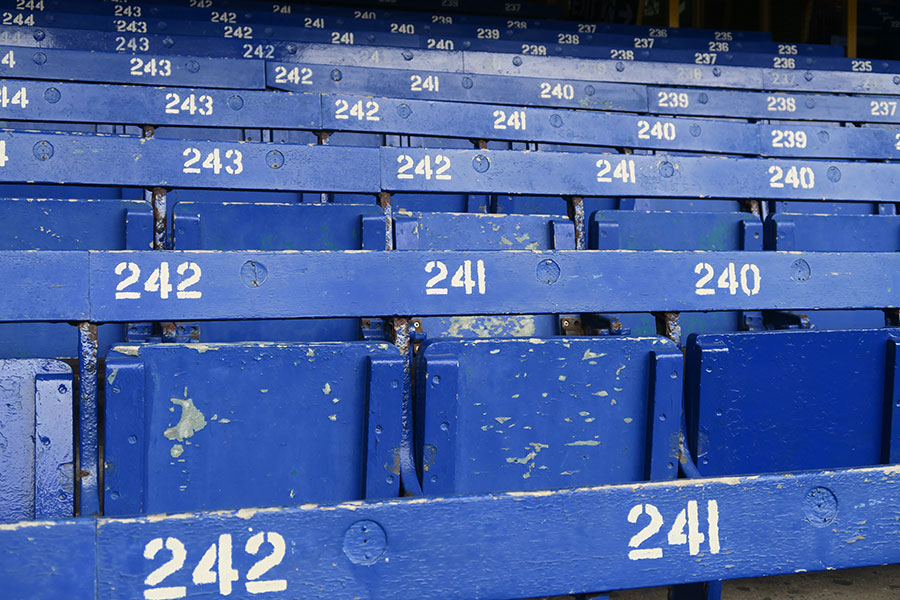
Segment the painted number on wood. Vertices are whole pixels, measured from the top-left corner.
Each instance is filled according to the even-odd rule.
[[[739,289],[746,296],[756,295],[760,292],[761,280],[761,272],[756,264],[745,264],[738,268],[732,261],[722,269],[716,282],[716,288],[727,290],[730,295],[736,295]],[[696,264],[693,272],[700,277],[695,284],[695,294],[703,296],[716,294],[716,289],[708,286],[715,277],[715,270],[710,263],[701,262]]]
[[[397,171],[397,179],[414,179],[417,175],[423,177],[427,180],[452,180],[451,174],[447,173],[451,165],[450,159],[443,155],[438,154],[432,159],[430,155],[426,155],[416,163],[410,155],[400,155],[397,159],[398,166]]]
[[[144,583],[147,587],[143,594],[144,600],[175,600],[187,596],[187,585],[160,585],[184,567],[188,554],[185,545],[177,538],[153,538],[144,546],[143,557],[149,561],[155,561],[160,553],[168,553],[169,558],[145,577]],[[287,579],[262,578],[273,568],[280,565],[285,556],[286,546],[284,538],[277,532],[258,532],[249,538],[244,545],[244,552],[251,556],[259,555],[264,543],[270,545],[272,550],[260,558],[246,571],[244,587],[249,594],[256,594],[287,591]],[[217,585],[219,595],[226,596],[231,595],[235,583],[240,582],[241,574],[233,565],[233,540],[231,534],[221,534],[204,552],[191,573],[192,586]]]
[[[686,507],[678,513],[666,536],[666,541],[669,546],[687,545],[691,556],[699,555],[701,546],[704,542],[708,543],[710,555],[720,553],[718,504],[716,500],[708,500],[707,505],[706,534],[702,533],[697,500],[689,500]],[[649,503],[633,505],[627,516],[627,522],[637,525],[643,515],[650,520],[642,529],[630,538],[628,545],[631,549],[628,553],[629,559],[634,560],[663,558],[663,550],[662,546],[650,547],[642,547],[644,543],[660,532],[664,524],[664,518],[657,507]]]
[[[450,287],[464,289],[466,295],[472,295],[477,285],[477,294],[485,295],[486,285],[485,268],[482,260],[477,260],[475,267],[475,280],[472,276],[472,260],[465,260],[462,265],[458,267],[450,281]],[[429,274],[435,273],[426,283],[425,288],[426,295],[448,295],[448,288],[438,285],[446,279],[449,273],[448,269],[445,263],[441,261],[428,261],[425,266],[425,272]]]
[[[137,299],[141,298],[141,292],[132,287],[139,283],[141,276],[141,269],[135,262],[122,262],[117,264],[114,270],[116,276],[123,277],[116,286],[115,293],[115,299],[120,300]],[[202,297],[202,291],[189,289],[200,282],[202,272],[198,263],[185,261],[178,265],[175,271],[180,280],[175,287],[175,298],[180,299],[198,299]],[[144,282],[143,290],[154,295],[158,293],[161,299],[169,299],[173,288],[170,278],[170,267],[168,262],[161,262],[159,267],[153,270]]]

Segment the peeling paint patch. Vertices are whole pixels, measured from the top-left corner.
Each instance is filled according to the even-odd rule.
[[[111,385],[113,384],[116,378],[118,373],[118,369],[112,369],[110,373],[107,378],[108,383]]]
[[[333,414],[328,416],[328,419],[334,422],[335,421],[337,421],[337,415],[335,414]]]
[[[492,350],[491,349],[490,354],[492,354],[492,355],[500,353],[500,349],[498,348],[496,349]]]
[[[602,442],[595,440],[580,440],[573,442],[567,443],[566,446],[597,446],[602,444]]]
[[[309,348],[306,353],[306,356],[309,357],[314,357],[315,355],[315,353],[313,349],[311,348]]]
[[[511,419],[511,417],[496,417],[495,419],[498,423],[502,424]]]
[[[608,396],[608,392],[603,390],[600,391],[592,393],[592,395],[598,396],[600,397],[604,397]]]
[[[183,446],[180,444],[174,444],[170,450],[170,454],[173,458],[177,458],[181,456],[184,450]]]
[[[206,426],[207,422],[204,415],[196,407],[192,399],[185,397],[184,399],[178,398],[170,398],[171,403],[181,406],[181,415],[177,424],[173,427],[168,428],[164,433],[165,438],[172,440],[183,441],[193,436],[196,432],[201,430]]]
[[[558,378],[558,380],[562,382],[566,381],[567,377],[566,375],[559,375]]]
[[[624,422],[628,424],[630,424],[633,420],[633,419],[629,417],[625,417],[627,418],[624,418]]]
[[[585,417],[590,415],[591,414],[587,411],[581,411],[580,413],[579,411],[579,416]]]
[[[116,346],[112,349],[120,353],[131,356],[139,356],[139,346]]]
[[[331,393],[332,389],[330,385],[327,381],[322,389],[323,394],[327,395]]]
[[[599,358],[607,355],[607,353],[595,353],[588,349],[583,355],[581,361],[588,360]]]

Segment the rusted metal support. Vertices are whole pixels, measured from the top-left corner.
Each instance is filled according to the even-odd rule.
[[[681,344],[681,328],[678,318],[680,313],[676,312],[659,312],[657,313],[652,313],[656,320],[657,334],[666,337],[680,346]]]
[[[761,216],[761,208],[760,201],[756,199],[745,199],[740,201],[742,207],[744,211],[752,214],[757,216]]]
[[[167,231],[167,212],[166,195],[167,191],[165,188],[157,187],[150,190],[152,210],[153,212],[153,250],[163,250],[168,248]]]
[[[575,229],[575,248],[578,250],[584,250],[587,246],[585,216],[583,198],[578,196],[566,197],[569,218],[573,221]]]
[[[680,5],[680,0],[669,0],[668,21],[668,27],[680,27],[679,11]]]
[[[884,309],[885,321],[885,326],[890,327],[900,327],[900,309],[896,308],[891,308],[887,309]]]
[[[474,140],[475,148],[478,149],[482,150],[487,149],[488,145],[487,144],[487,140],[483,139],[476,139],[478,140]]]
[[[321,131],[317,133],[317,145],[327,145],[329,141],[329,137],[331,132],[325,131]]]
[[[386,221],[386,231],[385,250],[392,250],[394,246],[393,241],[393,228],[392,205],[391,193],[383,191],[378,194],[378,205],[382,208]]]
[[[845,0],[846,15],[847,35],[847,58],[857,58],[858,31],[858,4],[857,0]]]
[[[401,439],[399,453],[400,460],[401,494],[408,496],[422,495],[415,464],[412,432],[413,426],[412,399],[413,379],[411,365],[413,358],[410,330],[410,319],[405,317],[396,317],[391,320],[391,338],[393,343],[401,352],[405,361],[404,367],[402,404],[401,409]]]
[[[78,326],[79,340],[78,345],[79,399],[77,409],[79,441],[79,450],[76,471],[76,483],[78,503],[76,514],[82,516],[94,516],[102,514],[100,481],[98,374],[98,339],[97,324],[82,321]]]

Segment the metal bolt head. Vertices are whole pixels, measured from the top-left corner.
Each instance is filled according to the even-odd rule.
[[[412,112],[410,108],[407,104],[403,103],[397,107],[397,113],[400,117],[405,119],[409,117]]]
[[[33,154],[38,160],[45,161],[52,157],[54,153],[54,147],[47,141],[42,140],[35,144],[33,148]]]
[[[331,79],[336,82],[341,80],[342,78],[342,74],[340,70],[338,69],[333,69],[331,73]]]
[[[414,53],[409,49],[404,49],[401,54],[404,59],[408,61],[412,60],[414,57]]]
[[[59,101],[61,97],[61,95],[58,89],[52,87],[45,90],[44,95],[45,100],[49,103],[53,104]]]
[[[515,56],[512,60],[513,65],[517,66],[521,66],[522,62],[523,62],[521,57],[519,56]]]
[[[35,64],[40,65],[44,65],[47,61],[47,57],[45,53],[41,52],[36,52],[33,56],[33,60]]]
[[[270,168],[277,169],[281,168],[283,166],[285,161],[284,156],[280,151],[272,150],[267,153],[266,158],[266,163]]]
[[[473,80],[469,77],[463,77],[462,82],[462,86],[466,89],[471,89],[473,86]]]
[[[187,70],[191,73],[197,73],[200,69],[200,64],[195,60],[189,60],[185,65]]]
[[[244,106],[244,102],[241,96],[236,94],[229,97],[227,102],[228,106],[233,110],[239,110]]]
[[[483,173],[490,169],[490,162],[488,158],[481,154],[477,154],[473,159],[472,163],[473,167],[476,172]]]
[[[34,31],[33,36],[33,37],[36,41],[40,41],[44,40],[46,35],[44,31],[39,29]]]
[[[240,273],[243,283],[250,288],[257,288],[264,284],[267,279],[268,275],[266,267],[261,263],[257,261],[247,261],[242,265]]]

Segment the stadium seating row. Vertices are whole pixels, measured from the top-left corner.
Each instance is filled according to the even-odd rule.
[[[284,592],[341,597],[527,597],[896,561],[896,522],[876,506],[895,495],[896,462],[898,261],[900,222],[894,204],[900,79],[892,62],[839,59],[839,49],[773,43],[766,35],[536,21],[520,3],[504,3],[510,19],[282,5],[196,0],[131,4],[1,1],[0,116],[11,129],[0,134],[0,278],[10,284],[0,298],[0,523],[0,574],[25,595],[66,586],[91,598],[163,598]],[[14,522],[75,516],[110,517],[39,526]],[[564,548],[565,564],[547,557],[547,546]],[[810,470],[790,477],[755,474]]]

